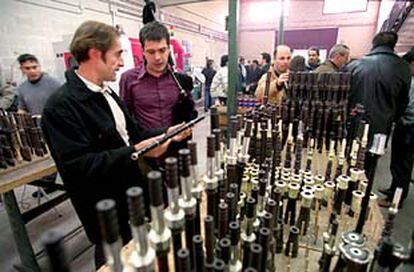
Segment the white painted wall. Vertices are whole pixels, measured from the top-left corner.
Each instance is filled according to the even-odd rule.
[[[163,10],[169,13],[198,23],[204,26],[218,31],[225,32],[225,18],[228,13],[228,0],[215,0],[213,1],[209,1],[176,6],[163,8]],[[227,53],[228,43],[224,41],[218,41],[201,36],[195,36],[188,32],[177,30],[175,35],[177,39],[183,39],[190,40],[192,45],[193,51],[192,64],[196,67],[205,67],[205,58],[207,57],[214,60],[216,65],[219,65],[220,56]]]

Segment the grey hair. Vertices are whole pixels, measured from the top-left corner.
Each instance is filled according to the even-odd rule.
[[[336,45],[332,47],[329,53],[329,59],[331,59],[338,55],[344,56],[349,54],[350,50],[348,46],[344,44],[336,44]]]

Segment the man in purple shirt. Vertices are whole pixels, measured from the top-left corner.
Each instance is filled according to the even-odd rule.
[[[182,121],[177,119],[174,113],[176,105],[180,100],[180,90],[184,89],[187,93],[192,91],[193,86],[191,78],[185,75],[177,73],[173,73],[169,64],[170,46],[170,38],[167,28],[159,22],[152,22],[145,25],[140,32],[140,40],[143,50],[144,60],[144,65],[130,70],[124,73],[121,78],[120,85],[120,95],[123,100],[130,111],[144,128],[151,129],[166,127],[176,124]]]

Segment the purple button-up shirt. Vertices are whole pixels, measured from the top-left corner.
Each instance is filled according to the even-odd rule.
[[[146,70],[144,64],[142,66],[129,70],[122,75],[120,83],[120,95],[123,100],[130,111],[144,128],[153,128],[170,127],[173,123],[173,115],[172,111],[174,106],[178,101],[179,95],[179,90],[175,82],[170,73],[166,73],[157,78],[149,74]]]

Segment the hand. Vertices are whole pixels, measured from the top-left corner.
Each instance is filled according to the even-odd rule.
[[[165,153],[171,141],[171,139],[165,142],[157,147],[151,150],[144,154],[145,157],[158,157]],[[135,145],[134,144],[135,151],[137,151],[150,145],[159,140],[165,136],[165,134],[161,134],[161,135],[156,136],[142,141]]]
[[[278,78],[276,83],[277,83],[278,86],[282,86],[288,81],[289,77],[289,73],[282,73]]]
[[[189,128],[185,130],[172,138],[172,141],[179,142],[184,140],[190,136],[192,135],[192,130],[193,129]],[[171,127],[167,129],[167,134],[168,134],[180,128],[186,124],[183,122],[179,124]]]

